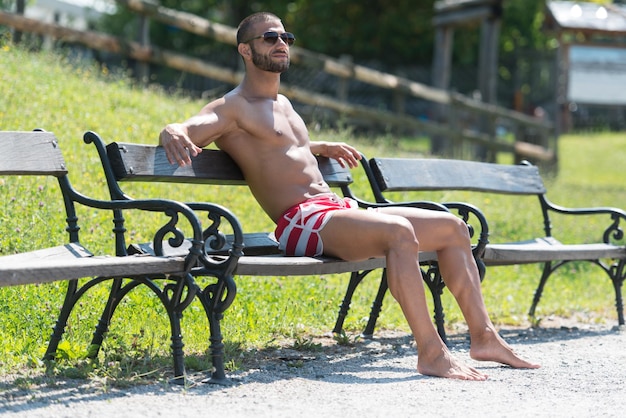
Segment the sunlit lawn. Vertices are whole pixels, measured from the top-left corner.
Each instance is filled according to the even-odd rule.
[[[159,91],[133,88],[124,78],[114,77],[90,66],[74,68],[53,57],[22,52],[6,45],[0,48],[0,130],[31,130],[39,127],[57,134],[76,189],[97,197],[106,197],[106,188],[95,149],[81,141],[84,130],[97,131],[107,141],[155,143],[159,130],[166,122],[185,119],[202,107],[202,102],[169,95]],[[223,320],[224,335],[231,355],[238,349],[266,347],[281,338],[302,338],[331,330],[347,281],[347,274],[321,277],[243,277],[238,279],[238,296]],[[558,176],[547,181],[550,200],[565,206],[615,206],[626,209],[626,182],[623,175],[623,163],[626,159],[626,136],[617,132],[582,135],[565,135],[560,139]],[[4,178],[0,180],[0,254],[9,254],[66,242],[62,203],[56,181],[48,179]],[[65,283],[0,289],[0,372],[7,373],[39,364],[64,294]],[[122,359],[139,371],[143,362],[156,356],[169,368],[169,330],[165,314],[157,299],[145,289],[137,289],[123,302],[115,316],[101,356],[109,365],[107,373],[124,373]],[[616,322],[612,284],[597,267],[581,264],[566,266],[549,282],[537,312],[538,316],[575,316],[588,321]],[[527,314],[540,271],[537,265],[489,268],[483,287],[487,305],[497,325],[529,326]],[[527,238],[542,231],[536,199],[526,201],[509,196],[433,193],[415,196],[439,201],[468,200],[482,209],[490,221],[492,243]],[[129,184],[125,190],[134,196],[164,196],[180,200],[215,201],[229,207],[240,218],[246,231],[270,230],[272,223],[260,210],[246,188],[157,184]],[[66,367],[82,376],[93,367],[78,360],[84,355],[107,294],[106,285],[91,291],[73,315],[62,348],[72,361]],[[418,156],[428,148],[423,139],[386,137],[364,138],[348,132],[312,131],[311,138],[350,141],[368,156]],[[81,211],[82,243],[96,251],[111,252],[111,214]],[[203,354],[208,344],[208,328],[201,306],[194,302],[183,318],[185,350],[191,354]],[[345,328],[356,335],[364,326],[380,275],[374,273],[357,292]],[[586,242],[600,239],[603,225],[590,221],[565,223],[554,221],[555,235],[565,242]],[[397,304],[387,296],[378,327],[409,331]],[[151,218],[129,216],[130,237],[134,241],[150,240]],[[452,331],[464,322],[447,290],[443,297],[447,324]],[[363,176],[355,171],[357,195],[368,196]],[[209,368],[204,356],[190,356],[190,367]]]

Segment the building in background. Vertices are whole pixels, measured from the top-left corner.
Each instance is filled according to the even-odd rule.
[[[90,26],[90,22],[96,21],[104,14],[108,14],[112,13],[117,9],[114,0],[35,0],[28,3],[24,13],[25,17],[39,20],[50,23],[57,23],[63,26],[79,30],[87,30]]]
[[[621,130],[626,129],[626,5],[614,3],[605,5],[568,1],[547,1],[546,29],[554,31],[559,41],[558,67],[559,73],[556,95],[556,102],[559,113],[556,121],[564,131],[574,128],[587,128]]]

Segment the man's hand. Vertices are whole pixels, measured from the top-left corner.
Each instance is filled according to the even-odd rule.
[[[361,154],[357,150],[357,149],[343,142],[328,142],[324,141],[322,142],[311,142],[311,151],[315,154],[330,158],[337,160],[342,167],[346,167],[346,165],[350,168],[354,168],[358,166],[358,162],[361,158]]]
[[[159,143],[164,149],[169,162],[172,164],[177,164],[181,166],[190,165],[191,163],[191,157],[197,156],[202,150],[202,148],[197,147],[188,136],[186,127],[182,124],[178,123],[173,123],[165,126],[165,127],[161,132],[159,138]]]

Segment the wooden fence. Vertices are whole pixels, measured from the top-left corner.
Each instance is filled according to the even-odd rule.
[[[513,153],[516,160],[524,158],[554,166],[556,162],[556,141],[553,125],[549,122],[497,106],[484,103],[459,94],[437,89],[403,78],[339,60],[294,46],[291,50],[293,64],[310,67],[337,77],[347,83],[353,80],[394,91],[395,111],[383,111],[356,104],[349,103],[345,88],[338,88],[337,97],[327,96],[282,83],[281,92],[293,100],[306,104],[329,109],[354,119],[363,119],[398,129],[416,131],[434,138],[444,139],[452,151],[445,154],[463,158],[454,150],[462,150],[468,147],[481,148],[483,159],[494,160],[498,152]],[[50,37],[65,42],[81,44],[90,48],[119,54],[141,62],[161,65],[234,85],[239,83],[244,74],[234,70],[213,65],[208,62],[149,45],[146,38],[133,41],[91,31],[80,31],[50,23],[29,19],[17,14],[0,11],[0,24],[12,27],[16,31],[27,32]],[[147,27],[149,18],[227,44],[236,45],[236,29],[209,21],[194,15],[137,0],[115,0],[121,5],[136,13],[143,19],[142,27]],[[402,99],[408,96],[423,99],[443,109],[447,117],[447,123],[421,119],[402,113]],[[500,138],[495,133],[495,126],[504,126],[514,134],[514,139]],[[479,132],[477,126],[488,126],[490,132]],[[468,124],[461,120],[476,121]]]

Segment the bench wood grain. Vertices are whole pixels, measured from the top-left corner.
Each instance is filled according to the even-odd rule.
[[[121,278],[153,274],[176,274],[185,270],[185,259],[184,255],[176,257],[162,257],[138,255],[121,257],[109,256],[94,256],[80,244],[71,243],[65,245],[0,257],[0,286],[10,286],[32,284],[38,284],[97,276],[116,278]]]

